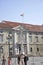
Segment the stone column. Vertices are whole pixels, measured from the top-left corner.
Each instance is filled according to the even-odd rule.
[[[29,43],[29,33],[27,33],[27,53],[30,54]]]

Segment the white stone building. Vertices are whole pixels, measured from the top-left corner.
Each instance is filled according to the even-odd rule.
[[[27,24],[14,22],[6,21],[2,21],[4,22],[0,23],[0,58],[1,58],[3,54],[6,58],[7,57],[10,55],[11,56],[15,56],[13,55],[21,53],[21,48],[23,52],[25,52],[25,54],[35,56],[43,56],[43,26],[41,25],[37,25]],[[21,47],[21,43],[23,46]]]

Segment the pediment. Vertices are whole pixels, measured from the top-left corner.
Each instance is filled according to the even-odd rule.
[[[13,29],[18,30],[25,30],[25,27],[20,25],[18,26],[13,28]]]

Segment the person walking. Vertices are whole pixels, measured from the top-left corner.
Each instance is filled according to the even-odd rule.
[[[3,54],[2,61],[2,65],[5,65],[6,60]]]
[[[24,65],[24,54],[20,54],[18,57],[18,65]]]
[[[20,56],[18,56],[18,65],[20,65]]]
[[[12,64],[11,63],[11,57],[8,57],[8,65]]]
[[[24,56],[26,56],[22,53],[20,56],[20,65],[25,65],[24,62]]]
[[[25,55],[24,60],[25,65],[27,65],[28,57],[29,56]]]
[[[22,53],[18,56],[18,65],[27,65],[28,57],[26,54]]]

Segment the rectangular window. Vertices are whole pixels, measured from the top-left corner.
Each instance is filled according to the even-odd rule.
[[[13,51],[13,47],[11,47],[10,49],[10,53],[9,51],[11,57],[12,57]]]
[[[39,52],[39,48],[37,46],[37,52]]]
[[[29,42],[32,42],[32,36],[29,36]]]
[[[24,44],[24,51],[27,55],[27,44]]]
[[[12,36],[10,36],[10,42],[12,42]]]
[[[3,42],[3,35],[0,35],[0,42]]]
[[[26,42],[27,42],[26,35],[25,31],[23,34],[23,41]]]
[[[17,49],[19,49],[19,54],[21,51],[21,44],[17,44]]]
[[[0,33],[3,33],[2,29],[1,31],[0,29]]]
[[[22,41],[20,39],[20,34],[18,34],[18,42]]]
[[[30,35],[32,35],[31,31],[29,34]]]
[[[36,42],[38,42],[38,37],[36,35],[35,40],[36,38]]]
[[[3,52],[3,48],[1,46],[0,49],[0,58]]]
[[[30,49],[30,52],[32,52],[32,46]]]
[[[43,36],[42,38],[42,44],[43,42]]]
[[[12,31],[10,31],[9,34],[12,34]]]
[[[3,53],[3,48],[0,48],[0,53]]]

